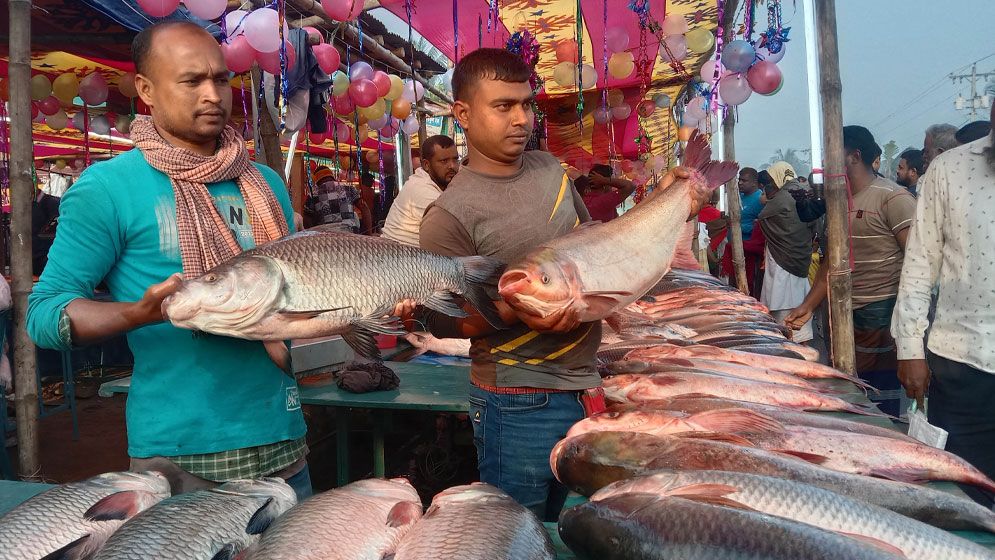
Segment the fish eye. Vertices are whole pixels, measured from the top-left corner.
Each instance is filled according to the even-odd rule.
[[[213,283],[217,281],[218,279],[217,274],[216,276],[213,272],[208,274],[204,276],[204,281],[208,283]]]
[[[548,285],[550,283],[550,279],[548,275],[544,274],[541,277],[541,281],[544,285]]]

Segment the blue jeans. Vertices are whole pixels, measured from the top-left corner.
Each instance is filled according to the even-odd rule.
[[[498,487],[536,514],[540,520],[556,521],[568,494],[568,489],[554,478],[550,465],[550,453],[555,444],[564,437],[572,425],[584,417],[584,410],[579,398],[580,392],[519,394],[498,394],[470,385],[469,412],[472,425],[481,481]]]
[[[309,471],[309,467],[306,463],[301,471],[285,480],[288,485],[293,489],[296,495],[298,503],[302,502],[313,495],[313,491]]]

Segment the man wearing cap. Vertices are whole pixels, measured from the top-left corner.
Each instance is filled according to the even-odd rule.
[[[327,166],[319,166],[312,176],[315,186],[313,195],[309,197],[305,204],[305,212],[309,219],[308,227],[321,226],[338,229],[348,233],[358,233],[368,230],[371,220],[370,210],[362,199],[359,191],[353,186],[336,181],[333,172]]]

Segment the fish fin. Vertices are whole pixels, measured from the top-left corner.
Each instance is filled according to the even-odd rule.
[[[434,293],[427,299],[423,303],[424,306],[430,309],[444,314],[451,317],[460,318],[466,318],[468,315],[454,299],[449,292],[439,291]]]
[[[758,511],[726,496],[738,492],[740,489],[730,485],[720,484],[701,483],[699,484],[692,484],[670,490],[663,491],[665,496],[677,497],[692,501],[723,506],[749,511]]]
[[[914,483],[923,483],[930,481],[929,471],[925,469],[907,468],[898,469],[896,468],[874,468],[868,473],[872,476],[901,482]]]
[[[393,506],[387,516],[387,525],[394,528],[412,524],[419,520],[422,516],[422,505],[414,502],[401,501]]]
[[[305,320],[313,318],[324,313],[347,309],[351,309],[351,306],[344,306],[346,307],[331,308],[327,309],[315,310],[285,311],[280,312],[279,315],[289,320]]]
[[[714,432],[739,434],[744,433],[766,433],[783,431],[784,427],[781,423],[768,416],[751,410],[739,408],[727,408],[708,411],[692,415],[689,420]]]
[[[672,365],[690,368],[697,369],[695,363],[689,360],[682,358],[672,357],[674,358],[669,357],[661,359],[658,363],[668,365]]]
[[[79,557],[79,553],[84,550],[88,543],[90,538],[89,533],[73,541],[59,549],[48,554],[40,558],[40,560],[67,560]]]
[[[382,361],[382,357],[372,332],[359,328],[354,328],[340,334],[343,340],[354,350],[356,354],[362,357],[379,362]]]
[[[146,492],[136,491],[120,491],[105,497],[98,501],[87,510],[84,514],[84,518],[91,521],[125,520],[133,516],[138,513],[138,506]]]
[[[472,256],[470,257],[457,257],[464,271],[462,294],[466,299],[485,319],[492,326],[499,329],[508,327],[501,318],[494,303],[498,281],[505,269],[505,265],[496,259],[480,256]],[[493,297],[488,288],[495,294]]]
[[[279,515],[279,513],[274,503],[274,499],[270,496],[263,504],[253,515],[248,522],[246,529],[246,533],[252,535],[257,535],[263,533],[269,526]]]
[[[672,435],[687,439],[696,439],[736,444],[737,445],[753,447],[754,443],[743,437],[734,434],[707,432],[680,432]]]
[[[901,558],[907,558],[903,551],[899,548],[889,543],[879,539],[865,535],[840,531],[833,531],[836,533],[868,545],[881,551],[889,553]]]
[[[223,546],[210,560],[236,560],[237,556],[236,546],[232,543],[228,543]],[[239,553],[238,556],[242,556]]]
[[[399,336],[403,336],[408,333],[404,329],[403,325],[397,317],[384,317],[382,313],[375,312],[373,315],[356,319],[351,321],[352,327],[380,334]]]
[[[291,353],[285,342],[276,340],[278,341],[264,341],[263,345],[268,355],[275,365],[287,374],[292,374]]]
[[[588,309],[594,314],[600,316],[607,316],[614,312],[620,305],[622,299],[632,296],[632,292],[624,291],[586,291],[581,293],[581,298]]]
[[[616,312],[611,314],[607,316],[604,320],[615,333],[621,333],[622,327],[622,319],[620,315]]]
[[[772,451],[798,458],[810,463],[819,464],[824,463],[830,459],[823,455],[816,454],[793,450],[783,449],[773,449]]]

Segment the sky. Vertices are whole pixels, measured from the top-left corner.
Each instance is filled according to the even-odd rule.
[[[843,115],[844,125],[859,124],[867,127],[881,146],[894,139],[900,151],[910,146],[921,148],[925,129],[932,124],[947,122],[959,126],[971,121],[970,111],[953,109],[958,92],[968,99],[970,92],[969,81],[954,85],[947,76],[952,73],[970,73],[970,63],[985,58],[978,65],[978,73],[995,71],[995,0],[836,0]],[[782,90],[774,96],[764,97],[755,94],[740,107],[735,139],[737,160],[743,165],[758,167],[766,165],[777,149],[809,149],[810,139],[803,6],[800,0],[782,0],[784,25],[791,28],[787,52],[780,65],[785,81]],[[980,110],[978,118],[988,119],[989,112]]]

